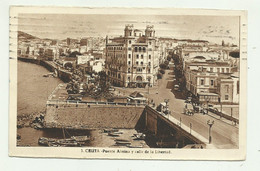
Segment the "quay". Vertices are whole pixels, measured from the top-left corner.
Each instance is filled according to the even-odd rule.
[[[208,139],[202,136],[197,132],[192,130],[184,124],[180,125],[179,121],[172,116],[163,114],[147,104],[124,103],[92,101],[80,101],[66,100],[67,97],[64,92],[65,90],[65,85],[60,84],[49,97],[46,106],[46,112],[44,124],[45,128],[83,129],[103,129],[107,128],[128,129],[144,130],[158,139],[173,138],[182,142],[181,146],[184,146],[188,144],[198,144],[206,148],[217,148],[213,145],[208,143]]]
[[[40,59],[27,57],[18,57],[18,60],[26,62],[28,62],[40,65],[44,67],[50,71],[50,72],[54,72],[56,76],[60,78],[61,80],[65,82],[69,82],[71,80],[72,76],[72,72],[69,71],[64,69],[61,67],[56,63],[52,61],[48,61]]]

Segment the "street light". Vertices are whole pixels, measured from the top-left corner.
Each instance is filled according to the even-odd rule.
[[[190,123],[190,133],[191,135],[192,127],[192,123]]]
[[[210,144],[212,140],[211,133],[211,129],[214,123],[214,119],[213,121],[208,120],[207,123],[209,126],[209,144]]]
[[[208,104],[211,98],[209,97],[211,96],[206,96],[205,99],[207,103],[207,113],[208,115],[209,105]]]
[[[166,108],[165,111],[168,115],[168,105],[169,99],[164,99],[164,102],[166,103],[166,107],[165,105]]]

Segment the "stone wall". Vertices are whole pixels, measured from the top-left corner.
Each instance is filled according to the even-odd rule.
[[[45,127],[50,128],[59,128],[64,127],[64,128],[87,129],[111,128],[117,128],[132,129],[143,123],[139,121],[143,117],[141,117],[144,112],[144,106],[131,106],[109,105],[85,105],[81,104],[77,106],[76,104],[63,105],[59,104],[60,105],[48,105],[45,118]]]

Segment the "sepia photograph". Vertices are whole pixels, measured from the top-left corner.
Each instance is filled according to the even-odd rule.
[[[67,8],[41,7],[37,12],[37,7],[11,7],[10,18],[10,97],[9,131],[10,155],[18,156],[96,158],[160,159],[169,159],[240,160],[245,159],[246,123],[246,46],[246,15],[245,11],[229,11],[224,12],[213,10],[157,9],[125,8]]]

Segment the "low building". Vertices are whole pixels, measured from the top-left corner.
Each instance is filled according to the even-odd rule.
[[[147,100],[147,98],[145,98],[143,94],[139,92],[136,91],[132,93],[127,97],[129,103],[142,104],[146,104]]]

